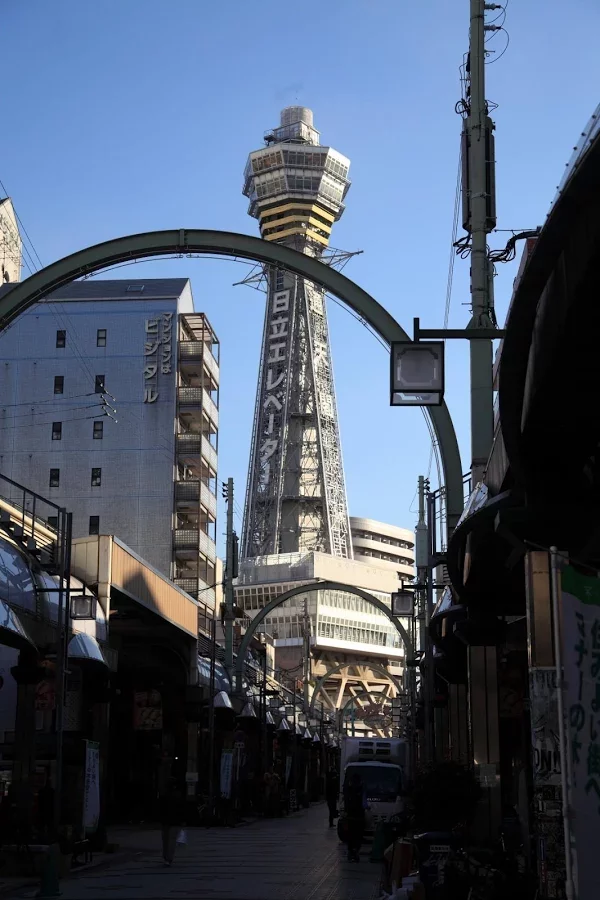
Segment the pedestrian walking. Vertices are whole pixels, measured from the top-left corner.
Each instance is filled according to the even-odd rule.
[[[339,794],[339,775],[336,768],[332,765],[328,771],[326,777],[326,800],[329,812],[329,828],[334,827],[334,820],[338,815],[337,807]]]
[[[160,815],[162,839],[162,854],[165,865],[171,866],[174,858],[178,835],[184,824],[185,813],[183,793],[178,789],[176,779],[170,777],[165,791],[160,798]]]
[[[344,785],[344,808],[347,819],[347,833],[348,861],[359,861],[359,854],[364,833],[366,801],[360,776],[354,772]]]

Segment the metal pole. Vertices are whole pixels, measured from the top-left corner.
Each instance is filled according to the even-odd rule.
[[[565,847],[565,890],[567,900],[573,900],[574,892],[571,852],[571,834],[568,767],[570,756],[565,726],[564,709],[564,692],[565,686],[562,659],[562,642],[561,637],[559,561],[557,547],[550,547],[551,576],[551,591],[554,628],[553,632],[557,685],[557,706],[559,733],[561,766],[562,811],[564,839]]]
[[[470,92],[467,125],[469,164],[469,183],[464,187],[468,192],[470,215],[471,253],[471,296],[472,316],[468,326],[473,329],[493,327],[495,322],[490,286],[490,266],[487,247],[487,235],[492,228],[489,213],[493,206],[493,178],[488,177],[494,162],[487,159],[491,133],[485,96],[485,0],[470,0],[470,45],[469,50]],[[471,410],[471,444],[472,454],[471,467],[473,487],[482,480],[493,440],[493,347],[491,339],[470,340]]]
[[[423,664],[421,669],[422,697],[424,708],[424,753],[426,762],[431,762],[433,758],[432,735],[431,685],[432,679],[432,661],[431,642],[429,636],[429,613],[428,590],[424,586],[428,584],[429,562],[429,546],[428,529],[425,511],[426,480],[423,475],[418,477],[418,496],[419,508],[418,521],[415,531],[416,538],[415,545],[415,562],[417,570],[417,580],[420,587],[418,593],[420,628],[420,648],[423,653]]]
[[[268,763],[268,740],[267,717],[267,646],[265,641],[265,651],[263,659],[262,670],[263,681],[262,686],[262,763],[263,777],[267,771]]]
[[[308,613],[308,599],[305,595],[304,602],[303,629],[303,648],[304,652],[303,665],[303,692],[305,711],[308,711],[310,699],[309,692],[311,673],[311,646],[310,639],[311,635],[310,628],[310,621]]]
[[[54,824],[55,840],[58,841],[61,821],[63,768],[64,709],[65,704],[66,665],[68,650],[68,643],[70,587],[70,569],[72,526],[72,514],[62,509],[59,515],[61,527],[58,604],[57,619],[56,665],[55,716],[56,744],[56,770],[54,816]]]
[[[226,491],[227,512],[226,537],[225,597],[225,664],[228,672],[233,678],[233,638],[234,604],[233,580],[234,576],[234,563],[233,502],[234,494],[233,479],[229,478],[227,482]],[[242,686],[238,685],[238,689]]]
[[[215,690],[216,666],[216,622],[214,614],[210,624],[211,646],[210,670],[209,687],[209,768],[208,791],[208,806],[211,819],[214,815],[215,809],[214,771],[215,765],[215,710],[214,706]]]

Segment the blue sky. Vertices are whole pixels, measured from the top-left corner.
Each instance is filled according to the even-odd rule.
[[[203,0],[54,0],[2,0],[0,15],[4,80],[0,174],[44,264],[112,236],[163,228],[202,227],[257,233],[240,190],[247,153],[261,146],[263,131],[277,123],[281,107],[296,103],[312,107],[323,140],[351,158],[351,188],[344,217],[333,231],[335,247],[364,250],[344,271],[388,307],[408,331],[416,314],[425,327],[441,327],[443,322],[461,122],[453,108],[460,95],[458,69],[467,46],[469,0],[431,0],[425,4],[394,0],[334,0],[316,5],[230,0],[216,5]],[[598,101],[600,62],[588,40],[600,27],[600,7],[595,0],[510,0],[506,22],[511,42],[504,56],[487,69],[487,97],[495,102],[498,228],[530,228],[542,223],[575,141]],[[350,513],[413,526],[416,476],[427,473],[430,458],[428,433],[420,411],[388,408],[388,356],[375,339],[340,307],[330,303],[330,325]],[[263,296],[247,287],[231,287],[248,272],[245,266],[222,260],[179,260],[142,263],[108,277],[190,276],[198,309],[206,311],[222,341],[220,477],[234,476],[239,509],[243,502],[263,312]],[[469,465],[468,347],[451,341],[447,351],[447,399],[459,438],[465,472]],[[449,325],[461,328],[468,320],[468,261],[456,260]],[[517,268],[503,265],[496,279],[496,305],[502,322]],[[501,52],[507,40],[502,32],[489,47]],[[502,246],[508,235],[498,233],[489,243]]]

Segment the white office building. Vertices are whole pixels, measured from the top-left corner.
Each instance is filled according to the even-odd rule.
[[[214,605],[214,592],[216,556],[215,541],[219,371],[219,342],[205,315],[195,312],[190,282],[184,278],[165,279],[93,280],[70,283],[38,303],[0,337],[0,472],[73,511],[74,538],[90,534],[115,534],[143,559],[209,606]]]
[[[414,531],[368,518],[350,517],[350,526],[354,559],[384,570],[396,572],[400,581],[409,582],[414,579],[414,548],[415,540]]]

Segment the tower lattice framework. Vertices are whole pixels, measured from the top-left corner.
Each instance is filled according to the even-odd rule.
[[[352,553],[324,290],[300,277],[272,267],[266,271],[268,289],[243,527],[242,556],[248,558],[284,553],[319,551],[343,558],[352,558]],[[249,214],[258,219],[263,239],[277,241],[319,258],[328,245],[333,223],[341,216],[348,187],[349,160],[331,148],[321,147],[311,111],[301,106],[283,109],[280,126],[265,135],[265,148],[251,153],[245,171],[244,193],[250,200]]]

